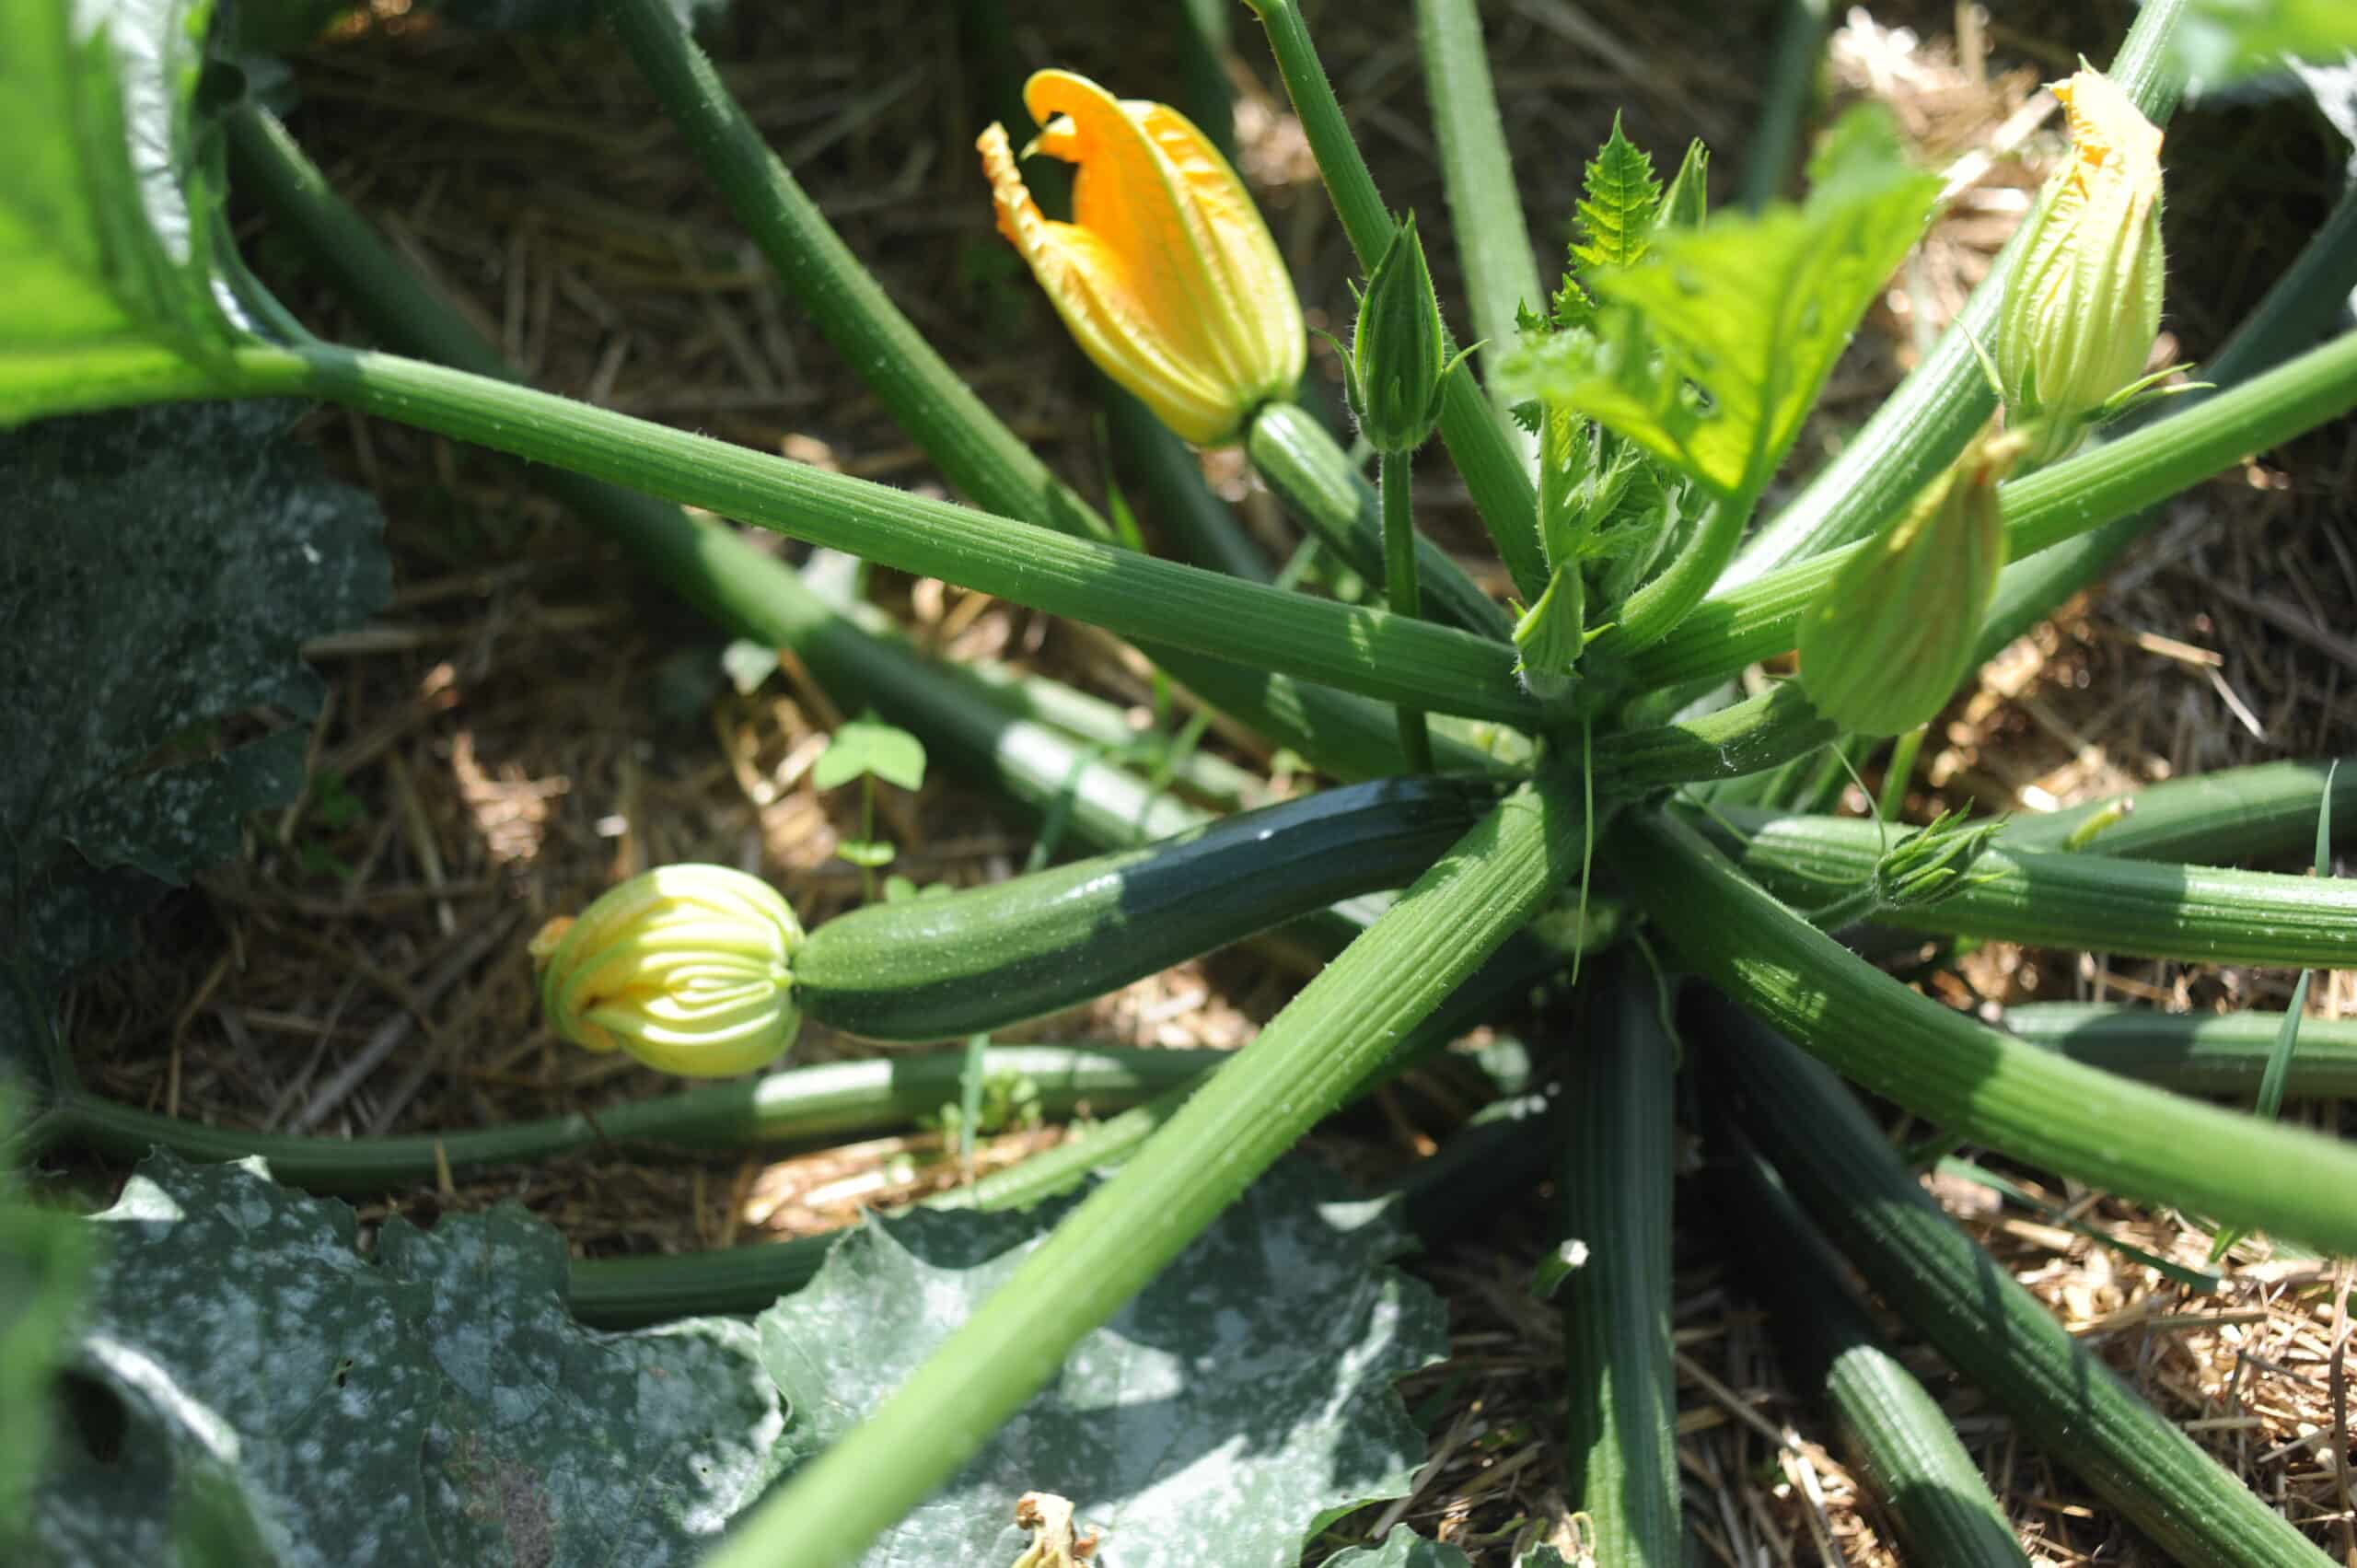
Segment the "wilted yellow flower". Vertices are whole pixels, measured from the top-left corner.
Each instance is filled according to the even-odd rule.
[[[2066,108],[2074,151],[2070,164],[2051,180],[2035,215],[2027,249],[2009,283],[1999,321],[1994,355],[2014,425],[2046,422],[2051,434],[2042,458],[2074,442],[2080,424],[2140,378],[2159,331],[2165,263],[2160,228],[2162,134],[2117,85],[2100,73],[2084,70],[2051,88]]]
[[[1025,105],[1041,128],[1035,149],[1075,165],[1072,223],[1044,218],[1025,185],[1004,127],[994,123],[976,142],[993,189],[999,229],[1016,246],[1082,348],[1097,365],[1186,440],[1207,446],[1231,440],[1259,403],[1291,393],[1304,368],[1306,338],[1296,296],[1264,223],[1234,169],[1196,126],[1166,104],[1115,99],[1096,84],[1068,71],[1042,70],[1025,86]]]
[[[802,929],[784,898],[761,879],[717,865],[676,865],[658,868],[609,889],[575,919],[551,921],[531,942],[545,1014],[561,1037],[595,1052],[621,1049],[659,1071],[691,1076],[728,1075],[763,1066],[791,1048],[800,1016],[792,1001],[791,957],[802,939]]]

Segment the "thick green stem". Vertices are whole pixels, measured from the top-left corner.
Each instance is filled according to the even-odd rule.
[[[1264,24],[1275,60],[1343,227],[1363,268],[1372,271],[1394,232],[1392,219],[1353,141],[1345,116],[1314,50],[1295,0],[1248,0]],[[1535,491],[1527,460],[1508,438],[1467,366],[1459,365],[1445,383],[1441,429],[1443,439],[1520,594],[1530,603],[1545,591],[1550,576],[1538,532]]]
[[[319,346],[300,351],[311,372],[302,389],[350,407],[726,515],[919,575],[927,575],[1148,640],[1360,690],[1381,700],[1524,724],[1538,711],[1515,681],[1510,649],[1467,633],[1376,611],[1306,598],[843,476],[532,390],[388,354]]]
[[[1683,824],[1651,813],[1624,812],[1601,844],[1607,861],[1689,964],[1755,1014],[1850,1077],[1954,1133],[2014,1157],[2134,1198],[2175,1203],[2335,1250],[2357,1248],[2357,1150],[2316,1135],[2191,1101],[2080,1065],[1999,1034],[1887,977],[1782,906]]]
[[[1755,211],[1782,195],[1791,174],[1804,119],[1815,95],[1829,15],[1831,0],[1784,0],[1784,14],[1766,78],[1766,96],[1745,153],[1738,196],[1743,207]]]
[[[1915,494],[1954,459],[1996,406],[1973,343],[1987,343],[1993,331],[2004,289],[2025,247],[2026,226],[2010,242],[1929,356],[1792,503],[1759,532],[1718,587],[1723,592],[1751,582],[1771,571],[1862,539],[1903,510]],[[2188,0],[2153,0],[2140,10],[2108,72],[2155,124],[2166,125],[2183,87],[2171,58],[2171,39]]]
[[[1060,481],[980,400],[884,293],[761,137],[665,0],[604,0],[605,13],[694,152],[786,285],[900,424],[982,509],[1076,536],[1108,541],[1114,534],[1102,517]],[[1322,731],[1362,731],[1378,716],[1358,713],[1341,694],[1298,688],[1281,667],[1251,660],[1279,673],[1237,672],[1201,655],[1140,639],[1144,651],[1200,694],[1219,684],[1235,702],[1259,701],[1231,713],[1322,765],[1316,746]]]
[[[2357,332],[2351,332],[2127,436],[2001,487],[2009,559],[2017,563],[2189,488],[2256,451],[2268,449],[2357,410]],[[1665,686],[1721,676],[1792,647],[1798,617],[1825,587],[1857,544],[1839,546],[1703,600],[1669,634],[1630,658],[1629,674],[1640,686]]]
[[[1741,1262],[1739,1279],[1771,1307],[1778,1344],[1799,1388],[1822,1391],[1854,1449],[1866,1459],[1861,1472],[1896,1517],[1907,1545],[1922,1562],[1961,1568],[2026,1568],[2027,1560],[1972,1458],[1937,1402],[1891,1353],[1852,1293],[1842,1261],[1741,1133],[1731,1129],[1719,1144],[1728,1167],[1721,1184],[1731,1202],[1723,1212],[1723,1230]]]
[[[1422,617],[1423,605],[1418,581],[1417,539],[1412,521],[1411,482],[1412,453],[1386,451],[1379,459],[1387,605],[1395,615]],[[1430,772],[1433,766],[1433,749],[1423,711],[1404,704],[1397,711],[1401,744],[1411,772]]]
[[[1491,369],[1515,343],[1520,308],[1541,308],[1549,296],[1536,263],[1487,60],[1480,16],[1474,0],[1416,0],[1418,39],[1457,250],[1482,360]],[[1495,413],[1515,449],[1529,460],[1536,444],[1514,423],[1507,404],[1496,399]]]
[[[1671,1208],[1675,1176],[1674,1044],[1662,1028],[1654,975],[1625,950],[1591,1013],[1589,1034],[1573,1048],[1565,1090],[1562,1179],[1568,1243],[1585,1247],[1586,1257],[1560,1289],[1570,1398],[1567,1450],[1572,1506],[1590,1516],[1596,1561],[1637,1568],[1668,1568],[1682,1562],[1678,1471],[1675,1446],[1677,1402],[1671,1334]]]
[[[1695,532],[1669,564],[1628,598],[1610,628],[1597,636],[1586,656],[1603,665],[1626,660],[1665,638],[1695,610],[1734,554],[1753,505],[1751,497],[1714,499]]]
[[[1545,780],[1514,795],[1301,993],[1108,1184],[1098,1190],[866,1421],[761,1504],[710,1562],[716,1568],[836,1568],[949,1476],[1051,1376],[1078,1338],[1109,1318],[1511,934],[1576,865],[1583,830],[1576,781]]]
[[[1717,1007],[1694,1037],[1717,1046],[1713,1079],[1739,1103],[1744,1128],[1781,1173],[1802,1209],[1826,1227],[1873,1288],[1953,1365],[2014,1415],[2027,1440],[2069,1466],[2174,1561],[2219,1568],[2322,1568],[2328,1559],[2237,1478],[2220,1467],[2064,1330],[2047,1308],[1949,1221],[1840,1083],[1784,1041],[1728,1008]],[[2202,1144],[2189,1140],[2177,1155],[2189,1167],[2212,1157]],[[2076,1114],[2078,1103],[2058,1094],[2049,1107],[2059,1121]],[[2142,1138],[2147,1124],[2127,1117],[2114,1123],[2116,1134]]]
[[[2294,967],[2344,964],[2357,948],[2357,882],[2119,858],[2104,854],[2014,851],[2001,838],[1971,862],[1949,892],[1929,901],[1872,911],[1873,923],[1906,931],[2006,939],[2032,945],[2224,964]],[[1913,835],[1868,819],[1786,815],[1732,807],[1718,810],[1713,828],[1724,824],[1745,836],[1730,850],[1742,870],[1795,908],[1814,909],[1857,891],[1872,879],[1886,840],[1894,847]]]
[[[2176,780],[2047,815],[2019,816],[2009,819],[2001,842],[2010,853],[2065,850],[2120,858],[2186,861],[2219,865],[2298,855],[2305,858],[2328,800],[2341,839],[2357,836],[2357,756],[2336,760],[2291,761],[2258,764]],[[2118,812],[2124,800],[2133,807],[2076,846],[2072,843],[2100,815]]]
[[[278,1134],[212,1126],[133,1109],[76,1090],[63,1098],[61,1140],[129,1159],[159,1145],[193,1159],[228,1160],[261,1155],[279,1181],[321,1192],[376,1192],[479,1167],[540,1159],[601,1145],[697,1151],[827,1137],[903,1126],[958,1097],[964,1052],[957,1051],[791,1068],[746,1081],[467,1132],[357,1138]],[[1043,1111],[1059,1116],[1084,1103],[1111,1109],[1194,1080],[1221,1060],[1221,1052],[1086,1047],[1011,1046],[994,1048],[984,1061],[987,1074],[1020,1075],[1039,1086]]]
[[[2095,1004],[2056,1003],[2007,1007],[2002,1026],[2016,1037],[2084,1063],[2177,1091],[2255,1100],[2278,1043],[2285,1016],[2275,1012],[2181,1015]],[[2357,1098],[2357,1020],[2304,1017],[2284,1086],[2288,1098]]]
[[[952,483],[985,510],[1109,542],[1115,537],[1104,518],[1074,493],[990,410],[898,308],[770,148],[691,38],[669,0],[600,0],[599,9],[689,144],[689,148],[796,300],[900,426],[921,444]],[[988,201],[976,174],[977,211]]]
[[[1149,516],[1191,563],[1249,581],[1270,583],[1275,575],[1264,552],[1237,522],[1230,507],[1208,487],[1196,454],[1161,423],[1143,402],[1101,377],[1097,387],[1115,453],[1123,469],[1144,489]]]
[[[597,1326],[629,1326],[699,1312],[757,1312],[808,1281],[835,1237],[824,1236],[789,1242],[739,1247],[675,1257],[580,1260],[573,1264],[571,1298],[576,1316]],[[1123,1161],[1175,1115],[1207,1077],[1206,1074],[1076,1133],[1058,1147],[924,1202],[923,1207],[995,1210],[1028,1206],[1070,1190],[1091,1172]],[[1508,942],[1371,1069],[1346,1097],[1354,1103],[1441,1050],[1530,988],[1561,961],[1559,956],[1518,938]]]
[[[1306,528],[1369,582],[1386,581],[1389,528],[1376,493],[1323,424],[1298,405],[1279,401],[1262,407],[1248,432],[1248,452],[1258,472]],[[1512,621],[1445,551],[1411,532],[1410,537],[1428,602],[1440,619],[1501,642],[1511,638]]]

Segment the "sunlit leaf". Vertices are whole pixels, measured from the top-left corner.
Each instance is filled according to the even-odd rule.
[[[2290,60],[2330,64],[2357,51],[2357,6],[2347,0],[2192,0],[2175,34],[2180,64],[2188,75],[2212,85],[2251,74],[2282,69]]]
[[[1776,205],[1752,215],[1723,215],[1699,230],[1656,230],[1645,258],[1631,269],[1599,271],[1588,280],[1600,304],[1593,338],[1572,332],[1527,342],[1503,373],[1511,391],[1578,409],[1730,499],[1753,496],[1778,467],[1864,310],[1921,234],[1937,192],[1939,180],[1909,166],[1885,112],[1868,106],[1842,117],[1811,164],[1813,190],[1803,205]]]
[[[359,1256],[352,1210],[278,1188],[251,1166],[192,1167],[160,1153],[145,1163],[113,1210],[82,1225],[109,1244],[72,1352],[84,1400],[112,1408],[109,1452],[65,1441],[34,1498],[35,1560],[64,1567],[171,1562],[168,1542],[190,1530],[219,1542],[250,1527],[283,1568],[317,1564],[693,1563],[774,1476],[783,1411],[745,1323],[711,1318],[619,1335],[581,1329],[565,1307],[566,1249],[556,1232],[516,1207],[442,1218],[430,1234],[395,1218],[379,1234],[374,1261]],[[174,1501],[192,1485],[211,1490],[192,1516]]]
[[[1313,1167],[1291,1161],[1271,1170],[1118,1316],[1079,1342],[1057,1379],[994,1435],[956,1479],[881,1537],[858,1562],[865,1565],[1013,1563],[1030,1541],[1012,1513],[1023,1493],[1040,1491],[1073,1500],[1081,1524],[1102,1531],[1099,1561],[1129,1568],[1295,1568],[1306,1537],[1353,1505],[1405,1493],[1424,1447],[1392,1384],[1436,1356],[1444,1343],[1439,1304],[1425,1288],[1384,1266],[1400,1236],[1379,1204],[1334,1201],[1336,1183]],[[787,1437],[799,1457],[817,1453],[872,1410],[1039,1244],[1066,1204],[1023,1214],[918,1213],[866,1225],[837,1245],[817,1280],[761,1317],[762,1355],[794,1411]]]

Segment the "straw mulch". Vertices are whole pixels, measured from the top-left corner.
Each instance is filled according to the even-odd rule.
[[[399,591],[377,624],[311,649],[331,689],[307,798],[251,832],[250,854],[149,923],[146,960],[71,997],[70,1035],[92,1083],[126,1101],[220,1124],[348,1134],[466,1129],[667,1091],[655,1074],[561,1047],[537,1019],[522,943],[539,923],[648,865],[698,858],[763,871],[812,923],[858,901],[858,875],[831,854],[858,826],[856,796],[814,793],[808,769],[837,714],[795,669],[745,695],[721,674],[719,643],[496,458],[328,411],[309,434],[386,506]],[[547,388],[887,482],[938,493],[940,481],[780,291],[615,49],[598,36],[460,35],[388,0],[377,17],[302,56],[290,124],[333,179]],[[2346,539],[2357,438],[2344,427],[2193,492],[2117,575],[2006,654],[1934,732],[1911,810],[1960,803],[2025,812],[2238,761],[2357,749],[2357,571]],[[903,1],[859,7],[745,4],[711,38],[727,78],[861,256],[986,399],[1075,483],[1101,490],[1100,440],[1079,362],[992,226],[970,143],[988,113],[953,6]],[[2022,1281],[2248,1483],[2347,1557],[2346,1270],[2238,1252],[2227,1294],[2196,1299],[2106,1249],[1968,1189],[1942,1194]],[[1952,313],[2022,212],[2060,138],[2034,87],[2119,36],[2127,4],[2006,6],[1958,55],[1955,8],[1921,0],[1851,19],[1832,49],[1836,97],[1882,97],[1934,166],[1958,168],[1959,199],[1839,373],[1811,450],[1862,417]],[[1411,1499],[1343,1521],[1320,1551],[1404,1519],[1496,1564],[1530,1539],[1573,1545],[1562,1482],[1559,1329],[1526,1281],[1556,1237],[1548,1192],[1416,1266],[1449,1300],[1455,1353],[1406,1388],[1412,1407],[1439,1399],[1432,1462]],[[1504,0],[1485,11],[1527,209],[1549,251],[1563,233],[1582,162],[1622,108],[1630,134],[1666,161],[1694,134],[1718,146],[1722,189],[1736,171],[1777,6]],[[1699,1235],[1679,1249],[1680,1446],[1692,1527],[1728,1564],[1899,1562],[1817,1408],[1786,1387],[1760,1319]],[[788,1162],[735,1156],[657,1163],[609,1152],[380,1195],[365,1219],[524,1202],[588,1254],[688,1250],[825,1227],[955,1178],[922,1131]],[[2338,154],[2300,105],[2187,114],[2171,133],[2172,346],[2206,355],[2323,214]],[[1456,268],[1405,6],[1321,6],[1312,18],[1388,200],[1422,213],[1445,292]],[[1247,14],[1236,20],[1243,157],[1318,325],[1341,326],[1352,263]],[[1914,1348],[2038,1562],[2157,1562],[2157,1554]],[[2099,996],[2202,1010],[2283,1005],[2290,976],[1991,949],[1938,986],[1954,1003]],[[1294,981],[1246,956],[1161,974],[1026,1037],[1227,1047],[1246,1040]],[[1139,668],[1100,640],[938,583],[887,584],[922,637],[1020,661],[1151,713]],[[938,771],[914,799],[885,790],[884,819],[912,877],[970,884],[1018,871],[1033,845],[1022,816]],[[1021,59],[1068,64],[1143,96],[1174,92],[1173,52],[1153,29],[1067,7],[1015,6]],[[1443,1098],[1404,1092],[1316,1144],[1355,1171],[1396,1170],[1448,1132]],[[2199,1262],[2208,1237],[2180,1219],[2066,1188],[2046,1194],[2078,1218],[2156,1252]],[[308,321],[329,334],[357,331],[266,230],[248,225],[249,254]],[[1423,513],[1468,551],[1480,536],[1438,461],[1422,470]],[[1213,471],[1267,538],[1287,537],[1272,507],[1216,454]],[[1054,1139],[1019,1128],[985,1146],[987,1166]],[[809,1028],[802,1061],[871,1051]],[[2327,1015],[2357,1007],[2347,974],[2317,988]]]

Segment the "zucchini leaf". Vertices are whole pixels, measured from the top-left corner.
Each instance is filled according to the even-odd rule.
[[[1831,130],[1811,165],[1812,191],[1805,204],[1772,206],[1755,215],[1723,215],[1700,230],[1655,229],[1638,265],[1597,270],[1585,279],[1599,305],[1592,331],[1528,336],[1503,373],[1515,394],[1577,409],[1732,501],[1755,496],[1779,466],[1866,308],[1922,232],[1940,183],[1908,165],[1886,113],[1870,106],[1851,111]]]
[[[84,1411],[33,1496],[34,1560],[64,1567],[171,1562],[174,1539],[259,1539],[266,1555],[230,1553],[229,1561],[308,1564],[692,1563],[773,1477],[784,1412],[746,1323],[704,1318],[623,1334],[582,1330],[565,1307],[566,1250],[560,1236],[517,1206],[443,1218],[430,1234],[395,1217],[379,1234],[374,1261],[358,1255],[353,1210],[275,1186],[256,1163],[193,1167],[160,1152],[144,1163],[114,1208],[79,1226],[108,1244],[75,1345],[75,1398]]]
[[[212,246],[224,188],[221,148],[193,114],[213,0],[17,0],[0,10],[0,426],[42,412],[49,393],[64,382],[78,382],[82,405],[112,400],[89,396],[90,384],[136,387],[227,350],[238,334],[216,298]]]
[[[376,503],[362,492],[328,481],[315,454],[284,437],[296,411],[281,403],[190,404],[53,420],[0,433],[0,487],[13,501],[8,527],[0,529],[0,618],[14,667],[29,674],[0,691],[0,949],[15,955],[27,997],[114,950],[125,924],[165,889],[235,853],[242,814],[293,799],[302,785],[308,720],[319,712],[323,689],[296,652],[303,639],[356,624],[389,595]]]
[[[1030,1540],[1013,1520],[1016,1499],[1034,1491],[1071,1499],[1081,1525],[1101,1532],[1100,1561],[1128,1568],[1295,1568],[1306,1537],[1350,1507],[1406,1493],[1424,1446],[1392,1385],[1401,1376],[1439,1357],[1445,1340],[1440,1305],[1425,1287],[1384,1266],[1402,1237],[1382,1203],[1338,1201],[1334,1179],[1299,1161],[1279,1164],[1110,1322],[1081,1341],[1057,1380],[1000,1430],[955,1480],[871,1545],[861,1565],[1015,1562]],[[876,1407],[1043,1239],[1068,1202],[1025,1214],[917,1213],[865,1225],[836,1245],[818,1279],[761,1317],[762,1356],[794,1411],[785,1437],[798,1458],[814,1455]]]
[[[1352,1548],[1328,1560],[1325,1568],[1471,1568],[1470,1560],[1455,1545],[1425,1539],[1405,1524],[1395,1526],[1378,1547]]]

